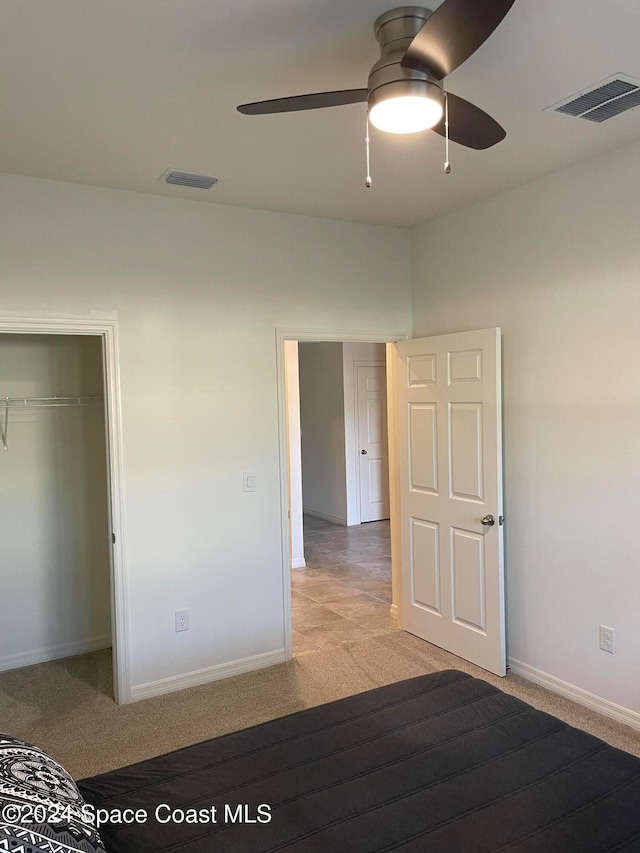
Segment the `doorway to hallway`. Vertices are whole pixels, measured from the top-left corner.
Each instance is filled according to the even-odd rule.
[[[389,615],[392,598],[391,578],[390,524],[388,520],[347,527],[305,514],[304,519],[304,532],[306,568],[291,571],[292,596],[293,656],[323,649],[329,649],[344,642],[363,639],[397,630],[397,621]]]

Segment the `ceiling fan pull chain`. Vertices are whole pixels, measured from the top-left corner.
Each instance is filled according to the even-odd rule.
[[[367,174],[365,183],[367,188],[371,188],[372,184],[372,181],[370,173],[370,136],[369,113],[367,109],[366,120],[366,158]]]
[[[448,96],[446,92],[444,92],[445,122],[445,158],[444,171],[447,175],[451,173],[451,167],[449,159],[449,119],[448,100]]]

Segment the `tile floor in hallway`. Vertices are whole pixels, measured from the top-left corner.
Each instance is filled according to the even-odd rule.
[[[306,568],[292,570],[292,595],[293,651],[295,656],[322,648],[332,647],[343,642],[397,630],[397,622],[390,617],[391,592],[390,521],[372,522],[352,527],[347,527],[305,515],[304,520],[304,537]]]

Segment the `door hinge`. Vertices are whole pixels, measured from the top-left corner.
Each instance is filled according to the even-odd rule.
[[[116,540],[115,534],[112,531],[112,544],[115,544]]]

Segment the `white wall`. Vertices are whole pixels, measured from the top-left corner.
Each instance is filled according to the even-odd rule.
[[[275,327],[391,331],[410,327],[410,235],[397,229],[356,225],[5,175],[0,177],[0,309],[4,315],[60,317],[91,316],[117,318],[119,334],[127,556],[130,578],[132,680],[135,687],[283,648],[283,605]],[[175,634],[174,609],[191,608],[191,630]],[[242,493],[242,471],[256,471],[256,493]]]
[[[8,451],[0,453],[0,558],[2,573],[3,616],[0,622],[0,669],[10,669],[110,645],[109,536],[103,403],[80,407],[9,410]],[[101,341],[95,337],[0,334],[0,397],[31,397],[81,395],[103,397]]]
[[[359,479],[360,449],[357,444],[356,382],[355,367],[356,363],[386,363],[386,347],[385,343],[345,342],[343,346],[343,370],[345,429],[345,449],[347,520],[347,525],[355,525],[360,523],[361,517],[359,498]],[[382,413],[386,419],[386,407]]]
[[[343,375],[343,344],[337,342],[299,343],[300,406],[303,496],[304,512],[342,524],[347,524],[345,452],[345,417]]]
[[[638,239],[640,147],[634,146],[553,175],[468,209],[427,224],[414,235],[414,336],[496,326],[503,328],[506,492],[506,525],[509,653],[513,658],[631,710],[640,711],[640,618],[640,560],[636,543],[640,502],[640,383],[640,243]],[[598,648],[598,624],[615,627],[617,643],[615,656]]]

